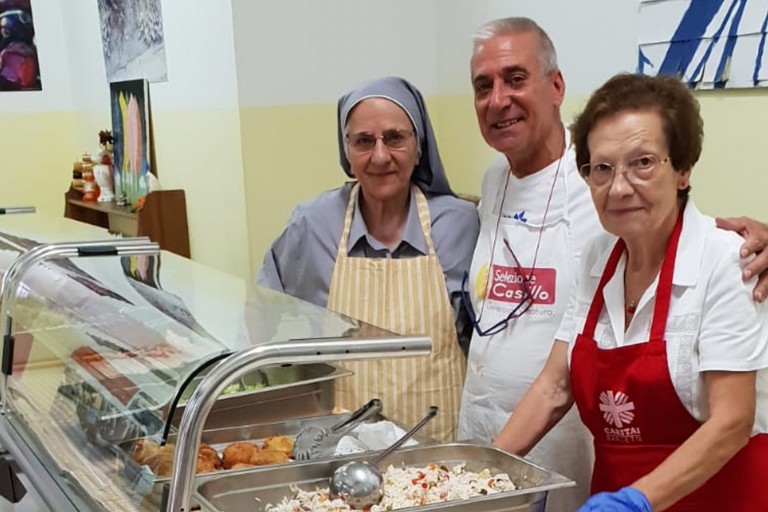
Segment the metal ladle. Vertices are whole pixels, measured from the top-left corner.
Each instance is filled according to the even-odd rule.
[[[431,406],[429,412],[421,421],[394,443],[374,458],[371,462],[363,461],[354,461],[346,463],[335,470],[330,480],[330,492],[332,499],[341,498],[351,507],[357,510],[366,509],[380,502],[383,496],[383,476],[377,467],[378,463],[397,449],[428,423],[438,413],[438,407]]]

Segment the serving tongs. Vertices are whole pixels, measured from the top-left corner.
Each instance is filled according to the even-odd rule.
[[[294,443],[293,456],[295,460],[309,460],[332,455],[340,439],[361,423],[380,413],[383,405],[379,399],[373,399],[355,411],[348,417],[342,421],[330,427],[319,427],[315,425],[309,425],[305,427],[296,435]]]

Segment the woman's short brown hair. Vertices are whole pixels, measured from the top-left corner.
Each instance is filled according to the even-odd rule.
[[[662,119],[665,135],[669,150],[669,157],[673,168],[679,172],[692,169],[701,155],[703,136],[703,122],[700,115],[699,104],[687,86],[676,77],[635,75],[623,73],[611,78],[592,94],[584,110],[577,118],[571,129],[578,168],[590,162],[590,154],[588,144],[588,136],[598,122],[619,112],[655,110]],[[679,191],[679,197],[686,198],[690,190],[689,188]]]

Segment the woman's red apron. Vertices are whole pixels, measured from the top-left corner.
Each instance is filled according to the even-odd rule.
[[[573,394],[582,419],[593,435],[596,457],[592,483],[592,493],[617,490],[632,483],[653,470],[694,433],[701,425],[685,408],[674,389],[668,368],[666,345],[664,336],[672,289],[672,280],[678,243],[682,226],[682,214],[672,233],[660,274],[649,341],[606,350],[600,349],[594,339],[595,328],[604,305],[603,288],[613,275],[626,245],[620,239],[611,253],[588,313],[583,331],[576,340],[571,359],[571,378]],[[756,436],[715,475],[702,486],[669,509],[674,512],[713,511],[768,512],[768,435],[762,434]]]

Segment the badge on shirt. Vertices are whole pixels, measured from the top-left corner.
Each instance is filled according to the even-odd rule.
[[[555,303],[556,270],[552,268],[543,268],[511,267],[494,264],[488,290],[487,298],[495,301],[511,303],[519,303],[527,299],[528,294],[533,298],[533,305],[550,305]],[[478,283],[481,290],[484,285],[485,278],[482,284]],[[478,277],[484,277],[482,271]],[[523,282],[527,277],[527,283]]]

